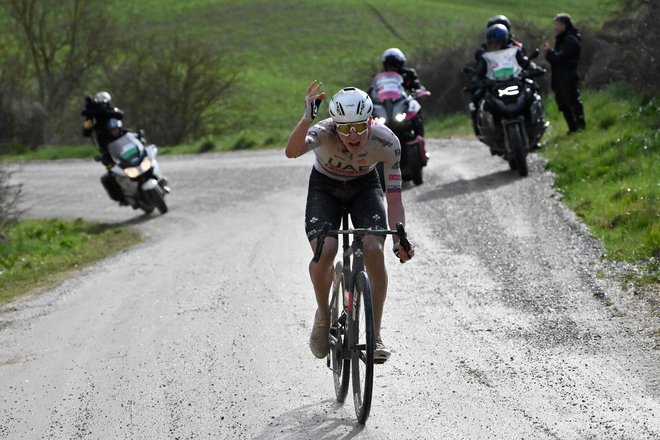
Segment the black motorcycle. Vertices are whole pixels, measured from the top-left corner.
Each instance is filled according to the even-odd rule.
[[[516,170],[520,176],[527,176],[528,170],[526,157],[529,151],[539,145],[541,138],[549,124],[545,119],[545,112],[538,85],[531,79],[543,75],[545,70],[538,68],[524,70],[514,67],[514,63],[499,62],[495,64],[501,69],[489,69],[489,76],[463,89],[476,95],[478,105],[476,109],[471,101],[469,110],[477,112],[475,128],[475,134],[479,140],[490,147],[491,154],[500,156],[507,160],[511,169]],[[464,73],[475,74],[474,68],[467,66],[463,68]],[[538,49],[529,57],[532,59],[538,56]],[[516,57],[512,49],[509,53]],[[507,50],[499,51],[503,53]]]

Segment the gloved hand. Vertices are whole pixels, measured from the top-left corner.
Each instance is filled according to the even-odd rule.
[[[308,93],[305,99],[305,110],[303,118],[304,119],[310,122],[314,120],[318,112],[320,105],[323,100],[325,96],[325,92],[318,93],[323,83],[313,80],[308,87]]]
[[[410,242],[410,250],[406,250],[400,243],[395,243],[393,248],[393,252],[397,258],[399,258],[400,262],[403,263],[410,260],[414,255],[414,245]]]

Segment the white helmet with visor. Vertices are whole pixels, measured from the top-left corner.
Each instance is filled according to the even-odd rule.
[[[363,133],[366,129],[373,110],[373,104],[371,98],[363,91],[354,87],[346,87],[333,96],[329,103],[329,113],[335,123],[340,134],[349,135],[352,127],[359,134]]]

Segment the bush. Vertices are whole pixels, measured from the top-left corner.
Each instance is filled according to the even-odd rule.
[[[252,139],[249,139],[245,137],[240,137],[234,144],[231,148],[233,150],[246,150],[254,148],[257,144],[257,142]]]
[[[21,192],[21,185],[11,185],[10,180],[12,173],[4,167],[0,167],[0,242],[5,240],[8,227],[16,221],[20,213],[17,208]]]
[[[209,139],[206,139],[201,142],[197,150],[197,153],[206,153],[212,151],[216,149],[216,145],[214,141]]]
[[[159,39],[153,37],[126,51],[123,59],[106,67],[107,83],[116,102],[125,112],[130,125],[145,129],[150,140],[162,145],[178,145],[186,140],[219,133],[222,129],[221,116],[210,114],[211,108],[231,92],[236,81],[236,76],[217,53],[212,52],[192,40],[185,40],[175,37],[173,41],[167,38]]]
[[[587,86],[600,88],[608,84],[619,82],[627,82],[640,91],[652,95],[657,95],[660,90],[660,48],[658,44],[660,36],[660,2],[646,0],[625,0],[622,7],[624,12],[614,19],[606,23],[603,28],[593,35],[593,62],[589,63],[585,78]]]

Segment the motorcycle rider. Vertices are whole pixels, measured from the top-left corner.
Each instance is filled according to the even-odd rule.
[[[516,39],[515,38],[512,33],[510,20],[504,15],[497,15],[489,18],[487,22],[486,30],[487,29],[496,24],[500,24],[504,25],[509,33],[509,45],[513,46],[518,47],[522,50],[523,54],[527,54],[526,53],[523,43]],[[488,50],[485,42],[476,50],[474,55],[475,61],[478,61],[483,53]]]
[[[475,52],[474,57],[478,67],[482,59],[483,53],[488,51],[488,31],[493,26],[497,24],[503,25],[506,29],[508,34],[506,47],[516,47],[520,49],[522,56],[526,55],[525,49],[523,43],[516,39],[514,37],[511,32],[511,24],[508,18],[504,15],[496,15],[488,19],[486,29],[486,39]],[[472,97],[472,104],[470,107],[470,111],[473,127],[475,134],[478,134],[477,119],[477,108],[481,97],[475,93]]]
[[[85,105],[81,113],[85,118],[82,133],[84,137],[91,137],[95,131],[100,155],[96,158],[108,169],[109,172],[101,177],[101,182],[111,198],[121,204],[126,204],[121,189],[109,171],[114,164],[108,150],[108,145],[128,132],[123,126],[124,111],[112,105],[111,95],[106,91],[100,91],[95,94],[93,98],[88,96],[85,99]],[[156,178],[161,187],[167,192],[171,190],[164,175],[157,175]],[[143,144],[147,142],[141,129],[136,136]]]
[[[414,68],[405,67],[406,58],[403,52],[397,48],[389,48],[383,52],[382,57],[383,71],[393,71],[399,73],[403,78],[403,86],[408,93],[414,96],[417,91],[426,90],[422,84]]]
[[[329,104],[330,117],[311,125],[325,94],[320,91],[321,83],[314,81],[308,87],[304,115],[291,132],[285,151],[287,158],[296,158],[314,150],[316,157],[310,176],[305,215],[305,228],[312,250],[316,248],[317,234],[326,221],[330,223],[332,229],[339,229],[343,207],[349,207],[352,222],[356,228],[385,229],[405,222],[405,213],[401,197],[400,148],[399,140],[390,129],[371,118],[373,105],[368,93],[353,87],[346,87],[333,96]],[[327,237],[320,260],[308,266],[316,298],[317,308],[310,338],[310,349],[316,358],[323,358],[328,354],[330,316],[329,293],[333,279],[333,261],[338,248],[337,235]],[[375,337],[374,360],[379,363],[385,362],[391,354],[380,338],[381,321],[387,289],[387,273],[383,256],[384,236],[368,234],[364,239],[364,260],[372,285]],[[385,165],[387,212],[383,200],[383,194],[375,167],[381,161]],[[403,262],[413,257],[414,248],[407,253],[394,235],[394,251]]]
[[[521,68],[525,70],[538,67],[531,62],[520,47],[511,43],[510,34],[507,28],[502,24],[497,23],[489,27],[486,32],[486,41],[485,43],[486,51],[481,53],[477,61],[476,72],[473,78],[473,84],[487,77],[488,64],[483,55],[486,52],[498,51],[513,47],[517,47],[516,56],[516,61]]]
[[[506,26],[500,23],[495,23],[488,28],[485,35],[486,41],[483,46],[487,50],[478,54],[477,64],[473,78],[468,90],[473,90],[472,103],[470,110],[475,134],[480,134],[478,129],[477,118],[479,103],[483,97],[485,89],[478,85],[487,77],[489,65],[483,55],[487,52],[498,51],[510,48],[516,48],[515,59],[520,68],[524,70],[542,70],[535,63],[531,62],[524,52],[521,46],[512,42],[511,36]],[[538,149],[539,145],[532,145],[531,149]]]
[[[101,163],[106,166],[112,166],[113,163],[106,146],[117,137],[112,137],[108,123],[112,119],[119,121],[121,128],[121,121],[125,113],[120,109],[113,106],[111,100],[111,95],[105,91],[100,91],[92,97],[85,97],[85,106],[81,113],[85,118],[83,129],[83,137],[91,137],[95,129],[100,156]]]
[[[383,70],[395,72],[401,75],[403,79],[403,86],[407,93],[414,97],[420,92],[427,90],[421,83],[415,69],[405,66],[406,58],[403,52],[397,48],[389,48],[383,52],[382,57]],[[421,109],[413,121],[413,130],[417,136],[424,137],[424,129]],[[371,87],[367,92],[371,95]]]

